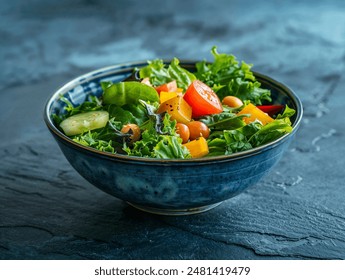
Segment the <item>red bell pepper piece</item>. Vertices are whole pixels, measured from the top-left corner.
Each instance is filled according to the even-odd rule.
[[[272,116],[282,111],[285,106],[286,105],[260,105],[256,107],[258,108],[269,115]]]

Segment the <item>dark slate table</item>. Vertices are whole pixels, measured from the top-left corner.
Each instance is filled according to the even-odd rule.
[[[345,151],[344,117],[345,95],[345,1],[261,1],[166,1],[82,1],[1,1],[0,12],[0,61],[1,65],[0,84],[1,123],[0,162],[0,259],[345,259],[345,185],[344,181]],[[301,128],[286,154],[270,174],[255,187],[203,214],[179,217],[161,217],[137,211],[123,202],[100,191],[87,182],[69,165],[46,128],[42,118],[44,104],[50,94],[67,81],[85,72],[108,65],[128,61],[175,57],[197,59],[212,59],[209,50],[216,44],[220,52],[234,53],[238,59],[254,64],[254,70],[267,74],[291,87],[302,98],[305,113]]]

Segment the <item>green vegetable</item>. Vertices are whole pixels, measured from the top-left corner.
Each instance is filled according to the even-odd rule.
[[[60,126],[65,134],[69,136],[77,135],[88,131],[104,127],[107,123],[109,119],[109,113],[105,111],[91,111],[89,112],[81,113],[69,117],[61,122]]]
[[[229,112],[223,112],[219,114],[210,115],[200,118],[199,120],[206,124],[210,129],[219,130],[234,129],[242,127],[245,125],[245,122],[242,120],[245,115],[243,115],[239,116],[233,113]]]
[[[186,158],[190,158],[189,151],[182,144],[182,140],[176,132],[175,129],[176,122],[170,120],[168,113],[163,120],[163,123],[158,131],[157,128],[157,118],[150,118],[148,122],[146,123],[144,132],[142,134],[142,139],[138,141],[134,142],[133,148],[125,145],[124,150],[128,155],[142,157],[158,158],[165,159],[178,158],[182,159]]]
[[[285,119],[277,119],[270,123],[264,126],[254,134],[250,137],[248,141],[255,147],[271,142],[288,133],[292,131],[291,123],[290,122],[288,118],[283,118]]]
[[[177,86],[185,91],[187,88],[196,78],[194,74],[183,68],[179,64],[179,60],[175,57],[167,68],[162,59],[157,59],[152,61],[148,61],[148,66],[141,68],[139,74],[140,78],[144,78],[149,77],[152,85],[156,86],[160,85],[176,80]]]
[[[253,148],[252,144],[248,141],[248,137],[244,134],[242,129],[236,129],[232,130],[225,130],[221,132],[217,132],[218,136],[213,133],[208,141],[209,148],[210,152],[208,156],[224,155],[228,155],[233,153],[247,150]]]
[[[271,142],[286,134],[291,132],[292,130],[291,122],[289,118],[290,117],[295,113],[295,110],[286,106],[285,110],[284,110],[283,114],[279,115],[278,116],[274,121],[262,127],[250,137],[249,142],[255,147]]]
[[[158,142],[154,148],[153,149],[153,153],[154,157],[163,159],[176,158],[184,159],[185,158],[190,158],[190,156],[189,152],[186,147],[182,146],[182,142],[180,137],[176,136],[169,136],[166,135],[158,137],[160,138]]]
[[[208,153],[207,157],[211,157],[224,155],[228,154],[226,148],[226,140],[224,139],[223,132],[219,137],[219,138],[210,139],[210,138],[207,140],[209,149],[209,153]],[[212,138],[212,135],[211,136]]]
[[[115,149],[112,140],[107,141],[99,139],[100,137],[100,133],[98,132],[94,132],[88,131],[88,132],[82,135],[74,137],[73,140],[74,141],[82,145],[94,148],[98,150],[113,153],[115,152]]]
[[[256,105],[260,105],[266,101],[271,102],[270,91],[266,89],[260,88],[261,84],[257,81],[254,82],[241,79],[242,78],[237,78],[229,81],[228,85],[219,91],[218,95],[224,94],[225,96],[229,93],[241,99],[241,100],[248,101],[248,100],[252,103]]]
[[[141,100],[153,102],[159,102],[159,98],[158,94],[155,89],[145,84],[133,81],[127,82],[122,82],[114,84],[107,82],[102,82],[101,85],[104,91],[103,96],[103,104],[113,104],[118,106],[138,104],[140,99]]]
[[[246,136],[243,134],[238,130],[231,130],[229,131],[224,131],[224,136],[226,143],[226,148],[227,154],[244,151],[252,148],[252,146],[247,140]]]
[[[292,131],[290,118],[296,111],[286,106],[285,111],[272,122],[264,126],[258,121],[233,129],[226,129],[215,131],[210,136],[208,142],[210,152],[208,156],[213,156],[231,154],[237,152],[243,151],[269,143]],[[215,118],[216,114],[212,117]]]
[[[114,120],[118,122],[122,125],[129,123],[135,123],[139,125],[143,123],[148,119],[146,114],[145,109],[141,104],[135,105],[126,105],[122,106],[122,107],[111,104],[111,105],[104,106],[104,110],[105,108],[109,113],[109,118],[114,118]]]
[[[171,133],[171,129],[170,131],[163,132],[164,124],[164,114],[156,114],[155,112],[157,109],[158,108],[154,106],[149,104],[142,100],[140,100],[140,103],[145,107],[147,116],[148,116],[149,119],[150,120],[142,125],[142,129],[144,130],[148,129],[148,125],[150,128],[153,124],[154,130],[155,128],[156,133],[160,134],[164,134]],[[168,125],[166,128],[167,129]]]
[[[241,64],[237,61],[235,56],[226,54],[219,54],[216,47],[213,47],[211,52],[214,57],[214,62],[210,63],[203,61],[196,64],[197,72],[195,73],[196,77],[210,86],[217,94],[221,100],[226,96],[230,95],[238,97],[243,101],[250,100],[255,105],[260,105],[265,101],[271,101],[269,90],[260,88],[261,84],[256,79],[251,70],[252,65],[242,62]]]
[[[289,107],[287,106],[289,105],[286,105],[283,113],[278,115],[276,118],[277,119],[288,118],[292,117],[295,113],[295,110]]]

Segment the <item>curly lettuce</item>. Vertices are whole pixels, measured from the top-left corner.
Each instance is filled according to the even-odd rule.
[[[256,79],[251,69],[252,65],[244,62],[239,63],[234,55],[221,53],[223,54],[218,53],[217,48],[213,47],[211,51],[214,58],[214,62],[210,63],[205,60],[197,63],[196,66],[197,70],[195,74],[196,77],[211,87],[217,94],[221,100],[226,96],[229,95],[235,96],[239,98],[243,101],[249,101],[255,105],[260,105],[267,101],[271,101],[270,92],[269,90],[261,88],[261,84]]]
[[[187,148],[182,145],[182,140],[176,132],[175,125],[176,127],[176,121],[170,120],[168,113],[162,120],[162,125],[158,130],[156,120],[158,119],[151,118],[145,125],[145,129],[142,135],[142,139],[136,142],[131,146],[125,144],[124,150],[127,154],[131,156],[146,157],[164,159],[181,159],[190,158],[190,154]]]
[[[186,90],[187,88],[196,78],[194,74],[183,68],[179,64],[179,60],[175,57],[168,66],[165,64],[162,59],[157,59],[152,61],[148,61],[148,65],[140,69],[139,74],[141,78],[149,78],[152,85],[155,86],[161,85],[170,82],[174,80],[176,81],[178,87]]]

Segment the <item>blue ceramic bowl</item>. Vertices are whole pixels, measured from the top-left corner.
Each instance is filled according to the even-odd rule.
[[[281,104],[287,104],[297,112],[292,119],[293,125],[293,131],[273,142],[247,151],[225,156],[206,158],[181,160],[177,159],[168,160],[132,157],[124,155],[103,152],[77,144],[62,133],[55,125],[51,117],[53,113],[58,114],[64,113],[64,103],[59,100],[60,96],[64,96],[75,105],[83,103],[89,95],[101,96],[100,81],[110,80],[114,82],[118,82],[131,75],[135,67],[145,66],[147,62],[137,62],[106,67],[81,76],[66,84],[51,96],[46,105],[44,113],[44,118],[47,126],[54,137],[66,158],[79,174],[99,189],[120,199],[139,209],[153,213],[169,215],[179,215],[203,212],[216,206],[221,202],[237,195],[249,187],[254,185],[273,168],[287,148],[298,128],[302,117],[302,105],[300,100],[292,91],[282,84],[262,74],[255,73],[257,79],[261,82],[263,87],[271,90],[274,103]],[[195,61],[181,61],[181,66],[190,70],[194,69]]]

